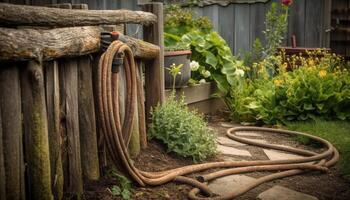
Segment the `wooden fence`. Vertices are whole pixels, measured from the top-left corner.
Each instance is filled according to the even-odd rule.
[[[107,160],[98,120],[98,112],[96,104],[98,96],[96,92],[98,63],[100,55],[100,34],[101,28],[96,20],[92,26],[64,28],[57,28],[57,26],[70,26],[60,22],[52,26],[46,26],[39,23],[48,23],[49,19],[43,19],[37,16],[35,21],[27,20],[24,14],[20,17],[4,17],[15,13],[10,9],[20,9],[7,4],[0,4],[2,11],[1,23],[0,64],[0,199],[61,199],[65,196],[79,198],[82,193],[85,181],[98,180]],[[147,42],[142,42],[124,35],[124,39],[133,48],[137,63],[143,62],[145,69],[145,103],[145,109],[147,114],[151,107],[164,100],[163,75],[163,27],[162,16],[163,8],[161,4],[150,4],[142,6],[145,12],[135,14],[140,20],[131,21],[141,24],[148,24],[142,27],[146,30],[143,36]],[[54,6],[61,8],[88,8],[85,4],[62,4]],[[31,14],[35,13],[40,14],[44,8],[27,8],[21,9],[24,13]],[[126,90],[121,84],[119,97],[125,97]],[[121,83],[126,81],[122,69],[119,78]],[[141,139],[135,136],[135,144],[140,148]],[[120,19],[130,19],[135,12],[123,11],[131,14]],[[60,40],[60,35],[51,36],[54,31],[63,35],[64,40]],[[112,17],[112,21],[102,24],[115,24],[119,21]],[[78,26],[87,21],[77,22],[75,17],[74,23]],[[15,25],[20,21],[26,27]],[[154,19],[147,19],[139,15],[148,16]],[[48,12],[66,13],[59,10]],[[39,24],[47,28],[38,29]],[[123,117],[123,108],[119,113]],[[129,151],[135,155],[139,152]],[[87,30],[93,31],[84,35]],[[68,34],[75,38],[68,38]],[[140,128],[133,125],[133,129]],[[124,98],[121,98],[121,105]]]
[[[225,7],[217,5],[210,5],[203,7],[192,7],[200,16],[207,16],[212,20],[214,27],[227,42],[232,50],[234,54],[243,53],[250,50],[255,39],[258,38],[264,41],[263,31],[265,27],[264,21],[266,13],[270,7],[272,2],[280,2],[280,0],[269,0],[265,3],[241,3],[231,4]],[[295,0],[290,9],[289,25],[288,28],[287,38],[284,42],[284,45],[292,45],[289,38],[293,35],[295,35],[297,40],[297,46],[302,47],[329,47],[329,33],[325,31],[330,28],[330,0]]]

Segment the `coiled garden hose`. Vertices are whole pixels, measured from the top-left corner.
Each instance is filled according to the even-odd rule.
[[[232,161],[216,162],[197,164],[159,172],[147,172],[136,168],[133,163],[129,155],[127,147],[131,136],[132,122],[136,105],[137,91],[137,83],[136,68],[132,51],[127,45],[119,41],[113,41],[102,55],[99,62],[98,75],[98,99],[99,119],[108,153],[115,165],[121,167],[121,170],[129,176],[141,186],[151,185],[155,186],[174,181],[192,185],[194,187],[189,194],[189,198],[194,200],[211,199],[221,200],[226,199],[232,199],[239,196],[263,183],[273,180],[290,176],[313,170],[325,172],[339,160],[339,153],[330,142],[321,138],[307,134],[293,131],[254,127],[245,127],[231,128],[227,130],[227,137],[239,142],[271,149],[281,150],[305,156],[307,156],[303,158],[269,161],[271,160],[247,161]],[[323,144],[328,149],[321,153],[317,153],[305,150],[286,147],[269,144],[264,144],[239,137],[235,133],[239,131],[249,131],[268,132],[280,134],[299,135],[306,136]],[[237,188],[232,188],[233,192],[226,196],[219,196],[212,193],[207,185],[208,182],[220,177],[235,174],[247,173],[257,171],[278,171],[278,172],[259,178],[247,185]],[[112,71],[113,58],[117,55],[123,59],[122,65],[125,71],[126,81],[126,94],[125,115],[124,120],[122,123],[119,114],[119,106],[118,85],[118,71]],[[185,175],[214,168],[222,168],[218,171],[199,176],[195,179],[187,177]]]

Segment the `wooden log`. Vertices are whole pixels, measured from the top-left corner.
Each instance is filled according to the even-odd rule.
[[[65,56],[78,56],[87,54],[98,51],[100,46],[100,29],[97,27],[75,27],[73,28],[60,28],[48,30],[28,29],[20,29],[0,28],[0,40],[2,41],[0,44],[0,60],[26,60],[30,59],[41,60],[48,60]]]
[[[4,3],[0,3],[0,23],[4,26],[16,26],[20,25],[43,26],[70,27],[68,26],[83,26],[98,25],[109,24],[113,25],[123,23],[129,23],[148,24],[155,23],[157,20],[156,16],[150,13],[140,11],[120,10],[71,10],[52,8],[33,6],[17,5]]]
[[[80,56],[100,51],[100,36],[101,28],[89,26],[87,27],[59,28],[47,30],[48,29],[34,29],[26,28],[22,29],[2,28],[0,26],[0,40],[2,41],[0,44],[0,60],[27,60],[31,59],[44,61],[62,57],[67,57]],[[157,46],[131,37],[125,36],[124,42],[128,44],[133,50],[135,57],[146,59],[151,59],[155,57],[159,54],[159,47]]]
[[[16,200],[25,198],[24,185],[24,163],[23,158],[22,135],[22,126],[21,101],[19,75],[18,69],[13,63],[2,63],[3,66],[0,70],[0,101],[2,125],[2,135],[4,162],[5,171],[6,177],[0,177],[5,179],[6,185],[6,199],[12,199]]]
[[[124,42],[131,48],[134,54],[135,58],[141,58],[146,60],[150,60],[156,58],[158,55],[160,50],[159,46],[155,45],[151,43],[146,42],[139,39],[134,38],[126,35],[122,35],[124,36],[120,39]]]
[[[146,104],[145,108],[146,112],[146,119],[150,119],[149,115],[151,108],[155,106],[159,103],[163,103],[165,98],[164,93],[164,49],[163,44],[164,46],[163,27],[163,3],[153,3],[151,4],[147,4],[143,5],[143,10],[145,11],[154,13],[157,16],[158,20],[155,24],[144,28],[144,40],[159,46],[160,50],[157,56],[152,60],[145,63],[146,67],[145,68],[145,80]]]
[[[6,181],[4,161],[3,146],[3,139],[2,128],[1,111],[1,105],[0,108],[0,178],[1,176],[0,183],[0,199],[6,199]]]
[[[65,142],[63,159],[64,173],[64,187],[66,192],[79,197],[83,191],[83,184],[82,177],[80,143],[79,125],[78,102],[78,70],[77,61],[74,59],[70,59],[68,60],[63,60],[59,69],[60,85],[61,112],[62,116],[61,121],[60,119]]]
[[[50,160],[51,178],[52,184],[51,182],[52,189],[55,199],[61,200],[63,197],[63,185],[64,181],[62,163],[61,155],[62,141],[60,130],[60,108],[59,85],[58,62],[56,61],[45,62],[45,80],[46,92],[47,112],[48,126],[49,138]]]
[[[95,114],[94,101],[92,81],[92,67],[89,56],[86,56],[79,58],[78,63],[79,77],[78,84],[79,90],[78,99],[79,117],[81,156],[83,175],[85,179],[90,180],[98,180],[100,175],[99,174],[99,166],[97,144],[96,127]]]
[[[44,77],[42,64],[31,60],[21,74],[21,82],[22,100],[23,114],[26,156],[28,175],[28,180],[29,195],[30,199],[53,199],[51,188],[51,175],[50,168],[49,149],[46,106],[45,95]]]

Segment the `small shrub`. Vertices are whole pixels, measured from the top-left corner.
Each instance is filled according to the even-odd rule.
[[[149,135],[150,138],[155,138],[162,141],[167,147],[168,152],[174,152],[185,157],[191,157],[195,162],[204,160],[204,159],[215,154],[216,150],[215,136],[206,126],[206,124],[202,117],[194,111],[190,111],[185,104],[183,99],[178,101],[175,98],[174,92],[163,105],[159,105],[151,111],[152,118],[152,122]]]
[[[130,200],[131,198],[131,189],[132,185],[131,181],[124,176],[119,174],[116,170],[110,170],[108,174],[109,177],[115,179],[118,183],[118,185],[114,185],[110,188],[109,189],[112,195],[115,196],[122,196],[120,197],[124,200]]]

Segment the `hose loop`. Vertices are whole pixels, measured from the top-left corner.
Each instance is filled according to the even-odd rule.
[[[136,103],[142,95],[138,94],[137,80],[137,69],[131,49],[125,44],[118,40],[112,42],[101,56],[99,61],[97,90],[98,96],[98,107],[99,121],[102,131],[105,145],[113,163],[123,172],[141,186],[155,186],[167,183],[171,181],[175,181],[188,184],[194,186],[189,195],[189,199],[198,200],[214,199],[216,200],[233,199],[266,182],[311,171],[316,171],[327,172],[339,159],[339,153],[330,142],[321,138],[304,133],[299,132],[257,127],[243,127],[231,128],[227,130],[227,137],[231,139],[239,142],[264,148],[279,150],[301,155],[306,157],[294,159],[275,160],[241,161],[230,161],[196,164],[159,172],[149,172],[143,171],[135,167],[128,152],[128,147],[131,136]],[[235,134],[239,131],[254,131],[279,134],[286,134],[294,136],[302,135],[308,137],[321,143],[326,147],[326,151],[321,153],[270,144],[264,144],[240,137]],[[211,192],[206,183],[218,178],[234,174],[240,174],[258,171],[275,171],[275,173],[259,178],[247,185],[235,189],[232,193],[225,196],[213,196],[212,190]],[[119,103],[119,84],[120,69],[125,70],[126,83],[125,108],[120,108]],[[186,175],[210,169],[220,169],[219,170],[199,176],[195,179],[184,176]],[[121,109],[125,109],[125,116],[122,123],[119,114]],[[114,64],[119,64],[118,69],[111,70]],[[204,196],[198,196],[201,192]],[[119,60],[114,61],[115,57]]]

